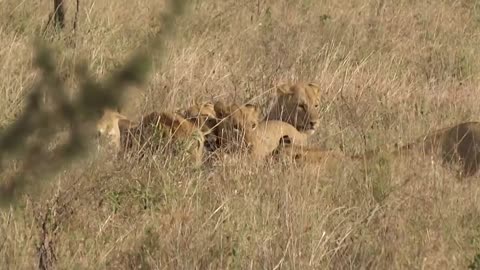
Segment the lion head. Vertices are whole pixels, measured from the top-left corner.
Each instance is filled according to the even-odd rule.
[[[219,119],[218,127],[215,130],[215,134],[218,139],[218,146],[234,145],[239,146],[245,141],[244,137],[252,131],[256,129],[260,120],[261,111],[260,108],[255,105],[251,104],[240,105],[236,104],[227,105],[221,101],[215,102],[214,108]]]
[[[266,117],[267,120],[280,120],[291,124],[300,131],[313,134],[318,127],[319,123],[319,114],[318,109],[320,101],[320,88],[317,84],[311,83],[297,83],[295,84],[282,84],[277,87],[277,100],[271,108]]]
[[[97,122],[96,124],[96,128],[98,135],[102,137],[107,138],[108,142],[112,145],[117,149],[121,149],[121,136],[122,130],[126,129],[134,124],[125,116],[119,113],[118,111],[110,109],[104,109],[103,114]]]
[[[196,101],[194,105],[184,110],[181,114],[184,118],[188,120],[205,132],[215,127],[218,122],[218,118],[214,108],[214,104],[210,102],[205,102],[201,103]]]

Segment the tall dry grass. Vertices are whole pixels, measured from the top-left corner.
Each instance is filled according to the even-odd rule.
[[[34,268],[43,255],[59,268],[92,269],[104,268],[203,269],[466,269],[480,252],[480,213],[478,176],[459,180],[454,172],[436,161],[418,154],[396,158],[384,153],[368,163],[343,163],[330,167],[291,167],[285,164],[253,164],[242,157],[194,170],[180,161],[151,158],[141,163],[113,160],[107,149],[93,149],[87,159],[78,161],[52,181],[29,192],[18,205],[3,209],[0,215],[0,264],[9,269]],[[407,142],[434,129],[462,121],[479,119],[480,7],[476,1],[385,1],[381,0],[293,1],[205,1],[192,1],[186,16],[176,20],[176,38],[167,42],[167,58],[153,57],[153,71],[146,85],[128,93],[122,108],[133,119],[150,110],[166,110],[189,105],[196,98],[268,103],[274,84],[288,80],[314,81],[322,86],[322,125],[314,140],[315,144],[356,154],[367,148]],[[45,37],[56,53],[56,64],[73,97],[78,91],[74,70],[77,63],[85,60],[90,71],[101,77],[122,65],[130,54],[161,29],[158,14],[165,8],[162,1],[86,1],[81,2],[79,28],[75,35],[69,32],[70,20],[65,33],[46,32]],[[33,39],[46,22],[51,8],[46,2],[0,1],[1,126],[11,123],[22,110],[25,97],[38,74],[33,68]],[[68,7],[67,18],[72,18],[73,7]]]

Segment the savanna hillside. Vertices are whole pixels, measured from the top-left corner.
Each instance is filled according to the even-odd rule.
[[[478,177],[459,179],[453,171],[420,154],[396,157],[380,152],[378,159],[360,164],[347,162],[327,167],[291,167],[281,164],[252,164],[242,157],[195,170],[180,162],[150,158],[141,164],[128,161],[115,163],[108,149],[93,147],[90,154],[47,181],[38,180],[18,202],[0,211],[0,265],[6,269],[30,269],[39,266],[40,257],[48,265],[66,269],[243,269],[466,269],[480,252],[480,210]],[[406,143],[431,130],[462,121],[480,119],[479,75],[480,67],[480,4],[472,0],[447,1],[373,0],[298,1],[280,0],[216,1],[193,1],[184,15],[176,21],[175,36],[168,41],[164,58],[156,57],[147,83],[127,93],[122,111],[135,120],[145,112],[189,106],[196,98],[267,104],[276,83],[292,80],[314,81],[323,87],[321,129],[314,136],[314,144],[352,154],[380,146]],[[79,82],[74,75],[75,64],[86,60],[90,71],[100,78],[124,63],[125,59],[161,28],[158,18],[164,7],[163,1],[81,0],[77,35],[71,33],[75,1],[67,1],[67,25],[62,35],[47,30],[45,37],[56,53],[56,66],[74,96]],[[32,64],[34,53],[33,39],[45,26],[53,1],[7,1],[0,1],[0,124],[4,126],[14,121],[37,74]]]

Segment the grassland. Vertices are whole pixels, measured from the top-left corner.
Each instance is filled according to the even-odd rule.
[[[34,186],[17,204],[0,211],[0,265],[6,269],[29,269],[37,267],[42,256],[59,269],[333,269],[466,269],[480,252],[480,209],[478,176],[459,180],[453,170],[419,154],[397,157],[382,153],[376,159],[359,165],[347,162],[330,167],[290,167],[283,164],[254,164],[243,158],[210,165],[200,169],[192,169],[182,162],[150,158],[141,164],[130,161],[114,162],[108,149],[94,148],[88,157],[77,162],[48,182]],[[292,80],[314,81],[322,86],[322,124],[314,139],[315,144],[353,154],[379,146],[407,142],[434,129],[462,121],[479,119],[480,23],[480,4],[472,0],[445,1],[375,0],[296,1],[282,0],[214,1],[192,1],[186,14],[176,21],[176,36],[167,42],[167,56],[154,59],[153,70],[146,84],[129,92],[121,109],[132,119],[152,110],[167,110],[187,106],[197,98],[268,103],[276,83]],[[163,1],[81,0],[77,33],[72,33],[73,1],[67,1],[67,28],[60,35],[48,31],[45,36],[56,53],[56,64],[73,96],[77,91],[78,79],[73,75],[76,63],[86,60],[90,71],[100,78],[120,65],[162,27],[158,18],[164,7]],[[21,110],[30,87],[38,75],[33,66],[33,40],[47,22],[51,1],[24,1],[2,0],[0,4],[0,122],[2,126],[11,123]]]

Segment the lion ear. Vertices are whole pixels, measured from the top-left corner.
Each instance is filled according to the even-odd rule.
[[[318,95],[320,94],[320,85],[312,82],[308,83],[308,86],[312,88],[317,96]]]
[[[291,89],[290,85],[285,83],[285,84],[278,85],[276,89],[277,91],[277,95],[282,95],[291,94]]]
[[[230,115],[230,109],[225,103],[221,101],[217,101],[214,105],[214,110],[217,115],[217,117],[222,118],[224,118]]]
[[[206,101],[208,102],[204,102],[202,105],[205,107],[208,107],[213,108],[214,107],[214,103],[210,101]]]
[[[308,86],[315,88],[320,89],[320,85],[316,83],[312,82],[308,83]]]

